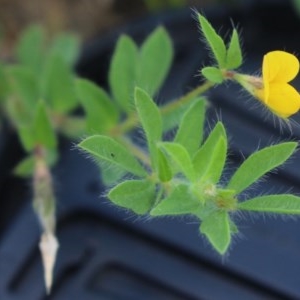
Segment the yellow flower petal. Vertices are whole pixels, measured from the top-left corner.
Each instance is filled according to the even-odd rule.
[[[299,71],[299,61],[296,56],[286,52],[282,51],[273,51],[264,55],[263,64],[263,78],[264,82],[270,82],[286,83],[290,81],[295,78]]]
[[[266,104],[273,112],[281,117],[288,117],[293,114],[297,113],[300,107],[300,95],[291,85],[283,83],[272,83],[269,87],[269,97],[267,102],[265,102]]]

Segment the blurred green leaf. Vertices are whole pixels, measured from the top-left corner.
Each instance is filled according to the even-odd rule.
[[[101,180],[105,186],[110,186],[114,185],[121,180],[121,178],[125,176],[127,172],[127,171],[122,168],[115,166],[111,167],[104,163],[98,162],[99,165],[101,170]]]
[[[228,248],[230,244],[231,238],[231,234],[230,219],[227,212],[219,210],[221,211],[216,211],[207,216],[202,222],[200,228],[200,232],[205,235],[211,244],[220,254],[224,254]]]
[[[112,165],[115,165],[129,172],[138,176],[145,177],[147,173],[135,158],[125,147],[109,137],[105,136],[98,135],[94,135],[87,138],[80,142],[78,145],[79,148],[92,155],[92,157],[98,161],[106,162]]]
[[[59,124],[58,130],[65,136],[68,138],[73,139],[77,139],[82,138],[83,135],[86,134],[87,130],[86,119],[82,117],[74,116],[64,116],[62,121]]]
[[[79,38],[75,35],[68,33],[62,33],[57,35],[56,35],[53,40],[50,50],[51,55],[60,56],[63,60],[68,66],[73,66],[76,62],[78,58],[79,54],[79,47],[80,45]]]
[[[202,75],[208,80],[214,83],[218,84],[222,83],[224,79],[223,80],[223,75],[221,70],[215,67],[204,67],[201,71]]]
[[[49,116],[48,116],[45,103],[41,100],[38,104],[33,125],[34,134],[35,138],[35,144],[38,145],[42,145],[46,148],[55,149],[57,145],[57,137],[54,129],[51,123]]]
[[[42,98],[46,100],[51,105],[52,109],[56,112],[62,113],[66,113],[72,110],[78,105],[78,101],[76,95],[74,85],[74,74],[72,69],[67,64],[62,57],[56,54],[48,55],[44,71],[42,75],[41,82],[41,90]]]
[[[162,137],[162,121],[159,109],[154,102],[146,92],[139,88],[135,88],[135,103],[137,112],[144,131],[146,135],[148,146],[150,152],[152,168],[156,171],[158,167],[158,163],[157,150],[156,143],[160,141]]]
[[[109,72],[109,83],[112,94],[114,98],[122,109],[127,112],[132,110],[134,87],[136,83],[136,72],[138,55],[138,51],[137,47],[134,42],[130,37],[126,36],[122,36],[118,41],[111,61]]]
[[[300,197],[289,194],[280,194],[278,195],[269,195],[257,197],[240,203],[238,205],[238,209],[243,210],[259,212],[266,212],[284,214],[300,214]]]
[[[115,187],[109,192],[108,197],[114,204],[133,210],[137,214],[144,214],[148,212],[151,208],[154,202],[156,193],[154,184],[146,180],[129,180],[121,183]]]
[[[33,74],[39,75],[39,73],[43,64],[44,55],[45,49],[45,33],[40,25],[33,25],[26,28],[22,34],[17,44],[16,49],[16,56],[20,63],[29,68],[35,73]]]
[[[196,151],[199,147],[202,141],[203,137],[203,130],[205,118],[205,110],[206,112],[205,106],[206,104],[201,98],[193,103],[185,113],[181,121],[175,137],[174,142],[178,143],[185,147],[192,157]]]
[[[243,61],[242,54],[241,45],[240,47],[240,42],[237,30],[235,29],[234,28],[232,34],[231,38],[227,52],[226,63],[226,68],[229,69],[235,69],[240,67]]]
[[[288,142],[268,147],[254,153],[247,158],[237,170],[232,177],[229,183],[227,188],[235,190],[237,194],[241,192],[255,182],[266,173],[282,164],[292,155],[295,150],[297,146],[297,142]]]
[[[76,89],[79,100],[82,105],[86,113],[87,128],[89,132],[98,133],[105,133],[117,122],[119,117],[116,109],[110,98],[106,92],[95,84],[88,80],[84,79],[76,79]]]
[[[142,46],[140,50],[140,57],[138,66],[137,79],[136,85],[142,88],[148,92],[150,96],[154,96],[159,89],[163,83],[170,69],[173,58],[173,49],[172,42],[166,30],[162,27],[159,27],[151,33],[145,41]]]
[[[211,50],[214,57],[220,68],[224,68],[226,65],[226,47],[222,38],[217,34],[215,30],[209,22],[205,17],[198,13],[198,17],[200,25],[200,28],[205,39],[208,45]]]
[[[189,186],[181,184],[175,187],[174,187],[170,194],[151,210],[150,215],[154,216],[171,215],[192,214],[200,207],[200,202],[196,200],[193,196],[189,191]]]

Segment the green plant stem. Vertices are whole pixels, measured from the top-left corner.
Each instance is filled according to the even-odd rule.
[[[175,100],[168,103],[161,107],[160,108],[162,115],[166,115],[172,112],[181,106],[188,103],[194,99],[198,96],[204,93],[212,87],[213,87],[214,83],[207,81],[202,84],[198,86],[183,96]],[[118,125],[114,128],[111,130],[110,135],[115,136],[121,136],[125,134],[127,132],[131,130],[139,124],[139,122],[138,117],[136,113],[133,113],[128,116],[124,122]]]

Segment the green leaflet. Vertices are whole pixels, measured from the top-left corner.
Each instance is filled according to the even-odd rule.
[[[214,83],[215,83],[219,84],[223,82],[223,76],[221,70],[215,67],[206,67],[201,70],[202,75],[208,80]]]
[[[213,183],[217,183],[222,173],[226,159],[227,147],[227,139],[225,130],[223,124],[219,121],[208,137],[205,142],[201,147],[196,153],[193,159],[193,164],[196,174],[197,178],[201,180],[209,180]]]
[[[212,53],[220,68],[224,68],[226,65],[226,47],[222,38],[217,34],[215,30],[205,17],[198,13],[198,17],[200,25],[200,28],[206,41],[212,52]]]
[[[27,28],[22,34],[20,39],[18,42],[16,49],[16,56],[20,63],[25,66],[29,68],[34,74],[39,75],[38,71],[40,71],[43,64],[44,55],[45,41],[45,34],[41,26],[32,25]]]
[[[237,194],[241,192],[255,182],[266,173],[284,163],[293,153],[297,146],[297,142],[286,142],[273,146],[267,147],[250,155],[242,164],[237,170],[232,177],[229,183],[227,188],[235,190]]]
[[[13,172],[14,175],[22,177],[30,177],[33,175],[34,169],[34,162],[35,164],[34,157],[31,155],[25,158],[14,167]],[[47,150],[46,161],[48,166],[52,167],[57,161],[58,159],[58,153],[56,150],[52,151],[51,150]]]
[[[193,103],[185,113],[181,121],[175,137],[174,142],[178,143],[185,147],[192,157],[196,151],[199,147],[202,141],[203,137],[203,130],[205,118],[205,113],[206,109],[205,108],[206,104],[201,98]]]
[[[191,159],[187,151],[182,145],[172,142],[161,142],[163,143],[159,143],[159,147],[165,151],[171,158],[179,169],[189,180],[194,181],[195,179],[195,174]]]
[[[170,194],[151,210],[150,215],[154,216],[171,215],[192,214],[199,208],[200,202],[196,200],[193,196],[189,191],[189,186],[182,184],[174,187]]]
[[[144,131],[145,132],[149,149],[151,158],[151,163],[154,170],[157,170],[157,166],[158,162],[157,153],[156,143],[160,141],[162,137],[162,121],[161,117],[160,112],[157,106],[147,93],[139,88],[135,88],[135,103],[137,112]]]
[[[67,33],[62,33],[54,37],[50,50],[50,54],[47,55],[52,55],[54,54],[60,56],[63,60],[68,66],[73,66],[76,62],[78,58],[79,54],[79,49],[80,43],[78,37],[75,35]]]
[[[243,61],[242,54],[241,45],[240,47],[240,42],[237,30],[235,29],[234,28],[232,34],[231,38],[227,52],[226,63],[226,68],[229,69],[235,69],[240,67]]]
[[[166,30],[162,27],[158,27],[157,29],[152,32],[144,42],[140,50],[140,54],[138,67],[137,72],[137,80],[136,85],[142,88],[148,92],[150,96],[154,96],[159,89],[163,83],[170,69],[173,58],[173,49],[172,42]]]
[[[205,235],[211,244],[220,254],[224,254],[228,248],[230,244],[231,238],[231,229],[230,220],[229,216],[227,212],[222,210],[218,210],[205,217],[200,226],[200,232]]]
[[[78,144],[78,147],[90,154],[98,161],[102,162],[106,162],[110,164],[115,165],[131,173],[144,178],[147,174],[146,172],[140,164],[135,158],[125,147],[109,137],[100,135],[94,135],[85,139]]]
[[[17,97],[19,101],[18,104],[18,113],[23,114],[29,118],[32,116],[32,112],[37,104],[39,97],[37,81],[33,73],[29,68],[22,66],[13,66],[7,68],[7,72],[10,85],[10,90],[13,94],[13,96]]]
[[[52,125],[46,110],[45,102],[40,101],[37,106],[34,116],[34,120],[26,125],[22,125],[18,127],[18,132],[22,145],[27,152],[29,152],[33,150],[35,146],[40,145],[50,149],[55,149],[57,145],[57,139],[55,131]]]
[[[115,187],[109,192],[108,197],[114,204],[133,210],[137,214],[144,214],[148,212],[151,208],[154,202],[156,193],[154,184],[146,180],[129,180],[121,183]]]
[[[98,133],[105,133],[118,121],[119,115],[115,107],[107,93],[103,89],[99,87],[95,84],[88,80],[84,79],[78,79],[75,81],[76,90],[79,100],[83,107],[85,111],[86,115],[87,128],[89,132]]]
[[[172,170],[170,166],[170,164],[164,152],[159,149],[158,147],[157,151],[158,159],[158,176],[161,182],[166,182],[172,179],[173,175]]]
[[[41,90],[42,98],[46,100],[51,106],[53,110],[60,113],[64,113],[68,112],[73,109],[78,105],[78,101],[76,95],[74,87],[74,76],[73,71],[63,58],[57,54],[53,54],[48,56],[42,76],[41,81]]]
[[[277,195],[269,195],[257,197],[240,203],[238,205],[238,209],[243,210],[259,212],[266,212],[284,214],[300,214],[300,197],[295,196],[290,194],[281,194]]]
[[[136,72],[138,56],[138,51],[137,47],[131,38],[127,36],[123,36],[118,40],[111,62],[109,72],[109,83],[112,94],[114,98],[119,105],[123,110],[129,112],[132,108],[134,87],[136,83]]]

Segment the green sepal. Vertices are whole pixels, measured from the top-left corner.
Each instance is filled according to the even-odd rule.
[[[230,220],[229,216],[227,212],[222,210],[218,210],[210,214],[204,218],[200,226],[200,232],[206,236],[209,241],[216,251],[223,255],[229,247],[231,240],[231,231]]]
[[[114,52],[112,58],[109,71],[109,83],[112,94],[114,98],[119,105],[121,109],[127,112],[132,110],[133,97],[134,87],[136,83],[136,72],[138,56],[138,49],[136,45],[133,40],[129,37],[124,35],[120,37],[118,41]]]
[[[237,209],[258,212],[262,212],[284,214],[295,214],[300,215],[300,197],[294,195],[288,194],[281,194],[277,195],[270,195],[262,196],[250,199],[243,202],[239,203]]]
[[[200,100],[195,101],[184,114],[181,121],[175,137],[174,142],[178,143],[185,147],[191,156],[193,156],[200,145],[202,141],[203,137],[203,130],[205,119],[206,104],[202,99],[198,99]]]
[[[155,207],[151,210],[150,215],[155,216],[170,215],[174,215],[193,214],[201,205],[199,201],[191,194],[187,185],[181,184],[176,186],[175,186],[168,196],[160,201]]]
[[[86,114],[86,118],[87,128],[89,132],[98,133],[106,133],[111,127],[117,123],[119,116],[118,112],[115,107],[109,96],[103,89],[92,82],[88,80],[84,79],[78,79],[75,81],[76,90],[79,100],[82,105],[84,109]]]
[[[252,154],[247,158],[237,170],[231,178],[227,188],[230,189],[236,190],[237,194],[241,192],[254,183],[261,177],[268,172],[282,164],[292,155],[295,150],[297,146],[297,142],[287,142],[276,145],[267,147]]]
[[[226,47],[222,38],[217,34],[215,30],[209,22],[205,17],[198,13],[198,17],[200,25],[200,28],[205,39],[208,45],[211,50],[214,57],[220,68],[224,68],[226,65]]]
[[[143,90],[136,87],[134,97],[135,95],[135,104],[139,119],[146,136],[151,159],[152,168],[156,171],[158,167],[158,163],[157,150],[156,143],[160,141],[162,137],[162,120],[159,109],[149,95]]]
[[[94,159],[103,163],[107,163],[114,166],[114,165],[127,171],[133,174],[144,178],[147,174],[145,170],[130,152],[122,145],[113,139],[109,137],[100,135],[94,135],[85,139],[78,144],[78,147],[83,150],[89,154],[91,154]]]
[[[151,208],[154,202],[156,193],[155,188],[155,184],[152,183],[146,180],[129,180],[121,183],[109,191],[108,197],[113,203],[119,206],[129,209],[133,211],[137,214],[144,214],[148,212]]]
[[[139,62],[137,72],[136,85],[142,88],[148,92],[150,96],[154,96],[159,89],[162,85],[170,69],[173,58],[173,49],[172,42],[166,30],[162,27],[158,27],[149,35],[142,45],[140,51]]]
[[[221,70],[215,67],[205,67],[201,70],[201,74],[208,80],[212,82],[217,84],[221,84],[224,80],[224,78]]]
[[[226,69],[234,69],[239,68],[242,64],[243,60],[239,37],[238,33],[236,29],[233,29],[233,30],[230,42],[228,47],[226,61]]]

